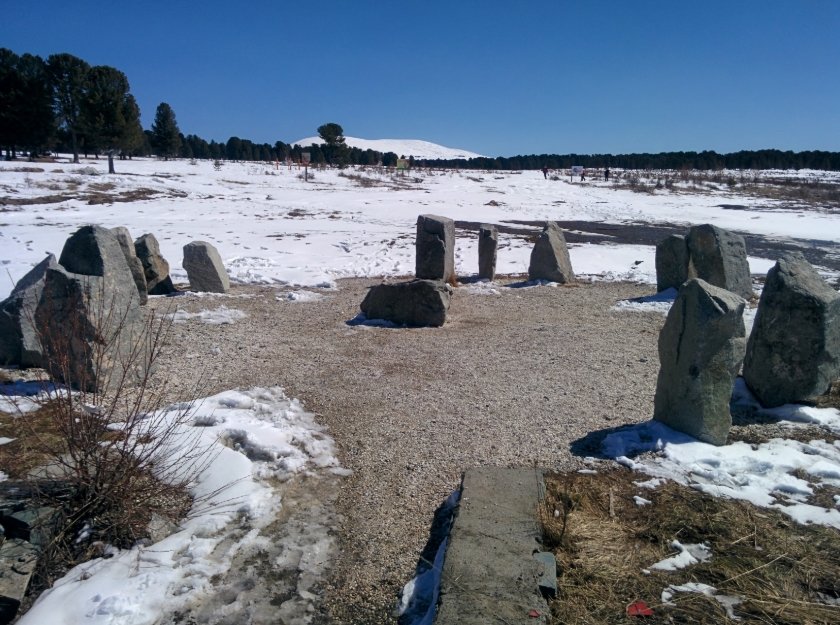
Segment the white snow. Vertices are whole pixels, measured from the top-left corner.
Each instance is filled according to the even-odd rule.
[[[211,325],[232,324],[237,320],[248,316],[244,312],[238,309],[230,309],[223,305],[211,310],[204,310],[194,313],[188,312],[178,308],[174,313],[167,315],[175,323],[185,323],[192,319],[198,319],[203,323]]]
[[[677,550],[676,554],[654,564],[647,568],[654,570],[669,571],[675,571],[702,562],[708,561],[711,557],[711,551],[707,544],[683,544],[676,540],[671,543],[672,548]]]
[[[464,221],[502,224],[521,229],[521,237],[500,232],[497,274],[527,274],[534,228],[511,223],[556,220],[601,222],[606,225],[643,223],[689,225],[704,223],[818,248],[840,242],[840,213],[802,208],[720,187],[693,191],[638,193],[596,180],[584,184],[543,179],[541,172],[412,171],[400,176],[379,168],[309,169],[310,180],[303,180],[302,170],[269,164],[224,162],[218,171],[210,161],[118,160],[116,175],[107,175],[104,160],[84,159],[78,166],[66,161],[33,165],[43,171],[23,171],[29,162],[0,162],[0,196],[16,200],[0,206],[0,301],[7,296],[15,283],[48,253],[59,255],[67,237],[82,225],[126,226],[135,238],[147,232],[156,234],[175,283],[187,281],[182,265],[183,245],[196,239],[210,242],[218,249],[233,282],[273,285],[278,302],[314,302],[341,277],[404,276],[414,272],[414,230],[418,214],[433,213]],[[258,529],[273,521],[281,503],[268,481],[315,471],[336,476],[348,474],[335,459],[331,440],[296,400],[288,398],[278,388],[226,392],[203,401],[194,415],[203,440],[220,454],[193,488],[199,503],[179,531],[156,545],[125,550],[78,566],[46,593],[19,623],[76,623],[136,625],[150,623],[213,590],[210,579],[228,568],[236,552],[258,545]],[[781,510],[798,521],[840,526],[840,495],[833,510],[809,504],[814,484],[840,484],[840,445],[818,440],[802,443],[779,438],[757,446],[740,443],[715,448],[651,422],[619,430],[605,437],[603,453],[649,477],[635,482],[639,488],[655,489],[668,478],[715,495],[742,499]],[[628,280],[655,285],[655,247],[616,244],[606,229],[602,243],[570,244],[571,263],[581,280]],[[740,383],[736,390],[737,401],[792,428],[803,421],[840,432],[840,413],[794,405],[763,411]],[[292,527],[287,558],[317,576],[331,544],[325,532],[309,539]],[[420,157],[467,158],[475,154],[419,142],[369,142],[347,137],[348,145]],[[22,418],[39,403],[31,398],[39,390],[14,386],[0,397],[0,410]],[[477,236],[458,233],[455,271],[466,278],[477,271]],[[234,323],[238,312],[223,305],[193,314],[177,311],[174,318],[184,322]],[[619,310],[669,310],[673,292],[615,304]],[[89,203],[92,185],[107,185],[114,201],[127,192],[146,196],[132,202]],[[837,173],[801,171],[759,174],[839,181]],[[465,287],[471,295],[492,296],[502,292],[495,282],[474,282]],[[753,274],[764,274],[776,259],[748,257]],[[416,579],[403,593],[405,610],[427,580]],[[237,518],[245,518],[253,530],[234,540],[232,530]],[[699,546],[684,546],[676,558],[698,558]],[[672,587],[668,592],[717,592],[685,585]],[[224,488],[214,503],[199,498]],[[377,325],[359,316],[353,326]],[[519,287],[542,288],[546,283],[519,283]],[[748,331],[755,311],[744,316]],[[827,278],[838,275],[818,267]],[[300,601],[311,588],[303,586]]]
[[[482,156],[470,151],[454,148],[450,148],[426,141],[418,140],[392,139],[367,139],[345,136],[345,142],[347,146],[365,150],[373,150],[384,154],[390,152],[395,153],[399,157],[407,158],[412,156],[416,159],[468,159]],[[298,140],[293,143],[304,148],[313,144],[321,145],[325,142],[318,136]]]
[[[670,585],[661,593],[661,600],[663,604],[672,604],[674,598],[677,593],[693,593],[702,594],[713,598],[723,606],[729,619],[734,620],[740,620],[740,617],[736,616],[733,609],[744,600],[728,595],[720,594],[715,587],[706,584],[695,582],[687,582],[689,583],[678,585]]]
[[[235,554],[259,544],[259,530],[273,522],[283,503],[269,479],[285,480],[306,472],[340,470],[331,440],[296,400],[287,398],[280,388],[254,389],[226,392],[197,401],[190,409],[191,425],[185,426],[179,440],[202,450],[210,462],[190,488],[197,501],[177,532],[155,544],[120,551],[112,549],[108,558],[97,558],[74,568],[38,599],[31,609],[18,621],[22,625],[73,625],[84,622],[93,625],[149,625],[214,591],[212,578],[227,571]],[[317,541],[306,536],[309,547],[300,570],[321,571],[332,540],[325,533]],[[165,417],[175,418],[185,407],[177,404],[162,411]],[[300,541],[291,540],[289,557],[293,557]],[[171,453],[183,453],[175,447]],[[242,537],[242,527],[249,528]]]

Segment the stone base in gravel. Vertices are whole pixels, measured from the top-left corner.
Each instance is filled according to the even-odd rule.
[[[533,557],[542,539],[542,526],[537,515],[539,503],[544,499],[545,489],[541,470],[535,469],[511,469],[491,467],[469,469],[464,475],[459,507],[450,536],[443,567],[436,625],[482,625],[495,622],[515,624],[523,623],[536,624],[548,622],[548,606],[540,591],[542,565]]]

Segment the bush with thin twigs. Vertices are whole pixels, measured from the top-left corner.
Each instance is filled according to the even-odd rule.
[[[39,396],[37,411],[15,418],[19,438],[0,449],[0,468],[14,478],[29,480],[38,505],[58,509],[59,518],[53,540],[43,549],[33,585],[36,592],[47,587],[72,566],[102,552],[106,545],[126,549],[149,537],[149,524],[155,514],[172,523],[182,520],[193,504],[188,488],[212,462],[214,455],[198,441],[202,432],[191,423],[192,401],[180,403],[174,410],[163,411],[166,383],[154,379],[155,366],[171,329],[172,317],[150,313],[139,329],[129,327],[126,314],[114,311],[113,304],[108,311],[93,316],[95,340],[80,340],[80,333],[91,320],[75,311],[67,311],[62,323],[42,332],[40,340],[48,348],[49,368],[55,378],[75,381],[76,391],[68,386],[53,386]],[[40,488],[45,484],[51,485],[58,479],[65,485],[64,489]],[[79,366],[80,348],[92,366]]]

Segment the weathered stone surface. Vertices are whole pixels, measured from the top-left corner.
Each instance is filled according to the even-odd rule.
[[[425,280],[412,280],[414,281],[391,284],[382,284],[371,288],[361,304],[361,310],[368,319],[384,319],[401,325],[414,326],[442,326],[445,322],[453,288],[441,281]]]
[[[548,623],[550,613],[541,589],[546,566],[533,556],[543,537],[538,511],[544,496],[543,476],[541,470],[481,467],[469,469],[464,474],[460,501],[446,551],[441,577],[439,606],[435,620],[436,625],[485,625],[491,623],[507,623],[518,625]]]
[[[19,280],[7,299],[0,303],[0,365],[17,365],[21,367],[42,367],[43,357],[40,337],[34,323],[35,314],[43,289],[47,269],[57,266],[55,256],[51,254]]]
[[[416,279],[440,280],[451,283],[455,280],[454,259],[454,248],[455,232],[454,221],[448,218],[434,215],[419,215],[417,222],[416,249]]]
[[[745,356],[743,375],[746,382],[763,406],[772,407],[807,399],[826,392],[834,380],[840,377],[840,295],[825,282],[801,254],[787,254],[780,259],[768,273]]]
[[[226,293],[230,287],[229,278],[219,254],[215,247],[209,243],[201,241],[193,241],[184,246],[183,268],[186,270],[192,290],[205,292]]]
[[[154,235],[147,233],[135,240],[134,245],[136,254],[142,264],[147,285],[147,291],[149,295],[166,295],[177,292],[169,275],[169,264],[161,254],[159,244]]]
[[[574,282],[575,278],[571,263],[567,245],[562,230],[556,222],[547,222],[533,249],[531,255],[528,275],[530,280],[546,280],[559,283],[569,283]]]
[[[715,445],[725,445],[731,423],[729,405],[735,378],[743,360],[745,345],[745,333],[743,321],[744,300],[731,292],[711,285],[699,279],[690,279],[682,288],[669,313],[659,337],[658,347],[660,362],[654,405],[654,418],[675,429]]]
[[[24,597],[37,562],[38,553],[36,548],[28,542],[18,539],[6,539],[0,547],[0,623],[8,623],[13,620]]]
[[[493,280],[495,276],[497,256],[498,238],[498,231],[495,225],[481,224],[479,230],[478,252],[479,260],[479,266],[478,277],[482,279]]]
[[[144,271],[142,263],[136,254],[134,244],[128,229],[122,225],[111,229],[117,238],[127,262],[138,291],[139,301],[140,305],[146,305],[148,298],[147,285]]]
[[[689,260],[689,277],[696,277],[705,281],[712,285],[728,290],[748,300],[753,294],[749,266],[746,254],[746,246],[744,237],[709,224],[693,226],[686,237]]]
[[[688,249],[685,237],[681,235],[670,235],[657,244],[655,258],[657,281],[657,291],[660,292],[672,288],[678,289],[688,279],[689,261]]]
[[[129,380],[136,376],[140,362],[131,362],[130,356],[143,329],[138,293],[125,257],[115,235],[108,230],[97,226],[85,226],[68,238],[60,257],[60,265],[47,270],[42,294],[35,317],[44,348],[44,366],[54,377],[84,390],[101,390],[119,382],[124,370],[128,369]]]

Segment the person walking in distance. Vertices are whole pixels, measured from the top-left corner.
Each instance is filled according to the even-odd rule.
[[[548,170],[547,166],[543,166],[542,168],[542,172],[544,175],[544,179],[547,179]]]

